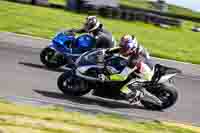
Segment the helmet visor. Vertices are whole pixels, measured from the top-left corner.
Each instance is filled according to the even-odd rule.
[[[120,43],[119,45],[122,49],[127,50],[133,49],[132,50],[136,49],[136,47],[133,42],[122,42],[124,43]]]

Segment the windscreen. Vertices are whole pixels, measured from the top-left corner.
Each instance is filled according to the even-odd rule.
[[[100,54],[102,54],[102,49],[95,49],[95,48],[91,50],[87,52],[86,52],[79,57],[76,61],[76,65],[78,66],[89,65],[96,65],[97,61],[97,56]]]

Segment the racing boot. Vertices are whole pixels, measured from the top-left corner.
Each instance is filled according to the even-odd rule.
[[[124,96],[125,99],[131,104],[139,104],[141,96],[142,96],[142,92],[138,90],[135,89],[134,91],[129,89],[129,88],[125,86],[125,88],[124,86],[121,90],[122,94],[121,92],[122,96]]]

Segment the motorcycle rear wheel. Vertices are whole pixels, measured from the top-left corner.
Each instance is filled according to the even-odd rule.
[[[57,81],[57,85],[59,89],[60,90],[66,95],[78,96],[82,96],[90,92],[90,90],[86,85],[83,89],[80,85],[82,81],[82,83],[85,82],[80,80],[82,79],[78,79],[74,74],[72,70],[68,70],[59,76]]]
[[[178,94],[176,88],[171,84],[163,84],[160,86],[161,87],[157,89],[160,91],[154,91],[157,93],[153,94],[160,99],[163,103],[161,106],[151,103],[147,101],[141,100],[141,102],[145,108],[155,110],[161,110],[166,109],[170,107],[175,104],[178,98]]]

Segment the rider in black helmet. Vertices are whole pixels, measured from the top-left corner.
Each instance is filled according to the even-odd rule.
[[[88,33],[93,36],[96,40],[96,47],[99,48],[110,48],[114,47],[115,41],[113,38],[112,34],[103,28],[103,24],[101,23],[100,22],[96,17],[97,16],[89,16],[86,18],[86,22],[84,24],[83,28],[79,29],[74,29],[68,30],[68,32],[77,33]]]

